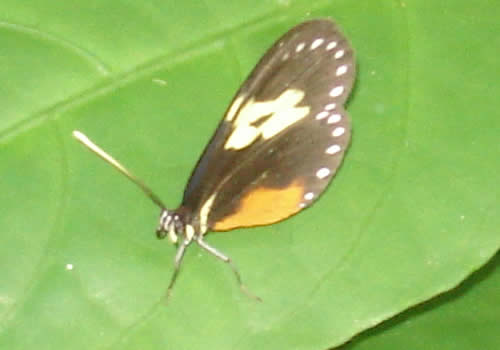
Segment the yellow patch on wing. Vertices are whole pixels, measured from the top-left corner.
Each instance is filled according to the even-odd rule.
[[[309,114],[310,107],[306,106],[299,107],[297,106],[303,99],[305,95],[304,91],[296,89],[288,89],[281,94],[278,98],[269,101],[257,102],[252,99],[248,101],[240,108],[243,98],[236,99],[230,109],[225,120],[232,121],[236,115],[236,118],[233,123],[233,131],[224,145],[224,149],[232,149],[239,150],[249,146],[261,135],[265,139],[269,139],[305,117]],[[266,117],[268,117],[261,125],[257,126],[251,125]],[[235,112],[239,109],[238,113]]]
[[[200,228],[201,234],[204,234],[207,230],[208,226],[207,225],[208,215],[211,209],[211,208],[216,196],[215,192],[208,200],[206,200],[202,207],[200,211]]]
[[[239,97],[235,99],[228,111],[225,119],[229,122],[231,122],[236,114],[240,106],[244,99],[244,96],[239,96]]]
[[[264,187],[258,187],[249,192],[242,198],[239,206],[236,212],[215,223],[213,231],[225,231],[240,227],[247,227],[271,224],[285,219],[301,210],[300,204],[303,200],[304,188],[302,181],[295,181],[285,188],[281,189],[277,189]]]

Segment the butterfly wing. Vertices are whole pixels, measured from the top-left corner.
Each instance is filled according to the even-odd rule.
[[[275,43],[262,58],[236,95],[194,170],[184,193],[183,206],[199,217],[202,233],[209,229],[218,231],[247,226],[265,225],[282,220],[310,205],[324,190],[339,166],[350,139],[350,122],[343,106],[352,88],[355,77],[355,66],[353,50],[336,26],[330,20],[315,20],[303,23],[293,28]]]

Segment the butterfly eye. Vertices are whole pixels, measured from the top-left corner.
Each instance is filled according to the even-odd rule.
[[[171,216],[167,210],[162,210],[160,215],[159,224],[156,230],[156,234],[158,239],[164,239],[166,236],[168,231],[168,227],[171,220]]]

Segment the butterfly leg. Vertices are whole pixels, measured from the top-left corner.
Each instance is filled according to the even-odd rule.
[[[192,240],[190,239],[186,239],[182,241],[182,242],[179,246],[176,253],[175,257],[174,266],[174,270],[167,290],[166,299],[168,300],[169,297],[178,275],[183,257],[186,249],[189,244],[190,244]]]
[[[203,240],[201,236],[199,237],[195,237],[195,240],[199,246],[229,265],[231,268],[243,293],[252,298],[258,301],[262,301],[262,299],[249,291],[245,284],[243,284],[239,271],[230,258],[219,251],[215,248],[209,245]]]

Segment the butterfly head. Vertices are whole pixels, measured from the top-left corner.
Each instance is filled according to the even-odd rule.
[[[182,214],[176,211],[162,209],[159,220],[159,224],[156,230],[156,234],[158,239],[163,239],[168,235],[169,240],[173,243],[178,243],[178,236],[185,236],[185,227],[184,218]]]

